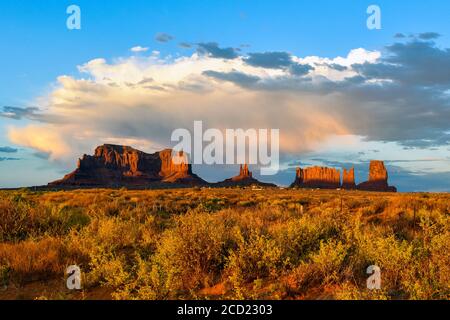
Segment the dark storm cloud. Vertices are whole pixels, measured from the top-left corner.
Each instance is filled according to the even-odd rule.
[[[422,33],[418,34],[418,38],[424,40],[430,40],[439,38],[441,35],[439,33],[433,32],[424,32],[426,33]]]
[[[247,57],[243,59],[245,63],[254,67],[257,67],[273,69],[282,69],[287,71],[293,76],[303,76],[307,74],[315,68],[310,65],[304,64],[299,64],[292,60],[292,55],[286,52],[266,52],[262,53],[250,53]]]
[[[175,38],[171,35],[166,33],[159,33],[155,35],[155,40],[162,43],[166,43],[174,39]]]
[[[248,75],[244,73],[236,71],[228,72],[218,72],[210,70],[203,72],[203,74],[209,77],[211,77],[219,80],[232,82],[240,86],[246,87],[247,86],[252,85],[259,81],[260,79],[259,77]]]
[[[402,39],[407,37],[402,33],[397,33],[393,36],[395,37],[393,38]]]
[[[177,45],[180,47],[184,49],[188,49],[192,48],[192,44],[185,42],[181,42]]]
[[[243,60],[250,65],[255,67],[259,67],[275,69],[280,69],[289,67],[293,64],[292,57],[289,53],[285,52],[266,52],[262,53],[250,53],[248,57]]]
[[[348,70],[348,67],[338,64],[334,63],[330,63],[332,64],[325,64],[325,66],[327,66],[329,68],[333,69],[337,71],[344,71]]]
[[[450,50],[438,48],[434,42],[415,40],[407,43],[397,43],[386,47],[388,55],[386,58],[382,59],[380,63],[370,64],[369,63],[353,65],[353,68],[368,78],[385,79],[389,79],[412,85],[432,86],[435,85],[450,85]]]
[[[16,120],[21,120],[26,119],[39,122],[48,123],[61,123],[65,121],[62,117],[55,115],[41,113],[41,109],[34,107],[23,107],[3,106],[0,112],[0,117]]]
[[[20,120],[23,118],[35,119],[37,117],[37,113],[39,109],[35,107],[26,107],[26,108],[7,106],[3,106],[3,110],[1,111],[0,112],[0,117],[8,118],[16,120]]]
[[[5,161],[17,161],[22,159],[19,158],[3,157],[2,157],[0,157],[0,162]]]
[[[33,156],[40,159],[48,160],[50,157],[50,153],[42,152],[35,152],[34,151]]]
[[[298,76],[303,76],[307,74],[315,68],[309,65],[296,64],[292,64],[289,68],[289,71],[291,75]]]
[[[230,47],[226,48],[220,48],[218,44],[218,43],[213,42],[210,42],[206,43],[199,43],[197,44],[198,48],[199,49],[197,49],[200,54],[204,54],[214,58],[229,59],[234,59],[238,57],[238,55],[235,49]]]
[[[16,148],[14,148],[6,146],[4,147],[0,147],[0,153],[17,153],[18,151],[18,149]]]

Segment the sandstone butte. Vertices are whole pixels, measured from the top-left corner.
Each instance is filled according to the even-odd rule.
[[[188,164],[187,158],[181,151],[177,157],[178,161],[173,161],[171,148],[151,154],[146,153],[127,146],[106,144],[102,146],[97,147],[93,156],[85,155],[78,161],[77,169],[60,180],[49,183],[49,186],[73,186],[77,187],[89,186],[93,187],[100,186],[105,187],[132,186],[143,187],[160,183],[166,183],[188,185],[205,185],[207,183],[192,172],[191,164]]]
[[[393,186],[389,186],[388,181],[388,173],[383,161],[371,161],[369,171],[369,180],[358,185],[357,190],[370,191],[396,192],[398,190]]]
[[[215,184],[215,186],[222,187],[250,186],[271,187],[276,187],[276,185],[274,184],[261,182],[254,178],[252,173],[249,169],[247,164],[243,165],[240,165],[240,170],[239,175]]]
[[[397,192],[396,188],[388,185],[388,174],[383,162],[381,161],[371,161],[369,171],[369,180],[357,185],[355,183],[355,177],[354,168],[349,170],[343,169],[342,184],[341,179],[340,170],[325,167],[297,168],[295,181],[290,187],[307,188],[332,189],[342,188],[345,189],[354,189],[366,191],[393,192]]]

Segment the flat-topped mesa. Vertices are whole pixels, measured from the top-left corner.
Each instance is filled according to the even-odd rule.
[[[312,167],[303,169],[301,168],[297,168],[296,173],[296,178],[294,182],[290,187],[310,188],[331,189],[335,189],[340,188],[341,184],[340,170],[332,168],[322,167]]]
[[[123,146],[106,144],[96,148],[93,156],[85,155],[78,161],[77,169],[60,180],[50,183],[51,186],[140,186],[144,187],[153,183],[164,182],[186,184],[204,184],[204,181],[192,173],[191,166],[188,162],[186,157],[183,153],[179,153],[177,157],[172,158],[172,150],[168,149],[153,154],[149,154],[127,146]]]
[[[356,189],[355,177],[354,168],[352,168],[349,170],[348,170],[344,168],[343,171],[342,188],[344,189],[353,190],[351,189]]]
[[[370,162],[369,175],[369,180],[358,185],[357,190],[370,191],[392,192],[396,192],[397,190],[394,186],[389,186],[388,181],[388,173],[383,161],[374,160]]]

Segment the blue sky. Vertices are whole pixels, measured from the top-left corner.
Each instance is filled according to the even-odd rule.
[[[38,102],[40,98],[52,94],[59,85],[57,78],[64,75],[77,79],[87,77],[76,68],[94,59],[103,58],[108,64],[119,64],[121,60],[136,56],[130,50],[134,45],[149,48],[142,56],[147,56],[153,51],[158,51],[159,57],[189,57],[198,50],[197,44],[215,42],[221,48],[239,48],[239,56],[257,52],[285,52],[300,58],[315,56],[326,58],[346,57],[352,49],[363,48],[368,51],[383,51],[385,47],[399,41],[393,37],[398,33],[408,36],[429,32],[435,32],[441,34],[432,47],[444,50],[450,47],[450,24],[448,20],[450,2],[441,0],[419,1],[235,1],[230,0],[196,1],[147,1],[143,0],[119,1],[67,1],[57,0],[35,1],[15,1],[5,0],[0,2],[0,33],[3,45],[0,54],[1,67],[0,84],[0,106],[29,107],[42,107]],[[58,177],[67,170],[68,165],[56,157],[49,159],[42,156],[42,151],[25,143],[18,144],[11,141],[9,131],[11,126],[24,127],[42,122],[29,117],[18,120],[0,117],[0,147],[16,148],[18,152],[0,152],[0,187],[8,187],[41,184]],[[438,190],[450,190],[450,184],[436,180],[449,175],[450,169],[446,170],[449,146],[444,144],[414,150],[405,148],[406,138],[402,137],[401,147],[386,147],[386,141],[399,141],[397,132],[391,137],[372,137],[369,143],[376,149],[387,149],[383,156],[388,160],[421,160],[426,159],[434,161],[422,166],[396,162],[391,164],[391,169],[400,172],[399,177],[417,169],[419,185],[409,188],[410,183],[405,183],[404,190],[433,190],[433,183],[440,186]],[[66,9],[71,3],[81,7],[82,19],[82,30],[67,30],[66,25]],[[366,8],[375,3],[382,9],[382,30],[369,30],[366,26]],[[322,151],[319,156],[325,160],[346,162],[347,149],[343,147],[339,151],[330,150]],[[157,33],[166,33],[172,36],[173,40],[163,43],[154,39]],[[185,50],[178,45],[182,42],[193,44],[191,48]],[[357,130],[352,128],[352,133],[365,136]],[[431,159],[432,154],[439,154],[439,159]],[[286,184],[290,182],[280,178],[278,182]],[[367,144],[361,143],[361,148],[370,148]],[[306,158],[316,156],[308,151]],[[409,150],[407,154],[399,155],[405,150]],[[86,152],[85,145],[79,149]],[[437,129],[430,126],[429,132]],[[443,133],[442,124],[439,128]]]

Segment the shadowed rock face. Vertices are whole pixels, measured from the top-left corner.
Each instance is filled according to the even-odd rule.
[[[371,161],[369,171],[369,180],[358,185],[357,190],[370,191],[396,192],[397,190],[394,186],[389,186],[388,181],[388,173],[383,161]]]
[[[247,164],[243,165],[245,166],[240,165],[240,171],[239,175],[218,183],[217,182],[216,186],[220,187],[224,187],[247,186],[252,186],[252,185],[264,187],[276,187],[276,185],[268,183],[264,183],[257,180],[257,179],[253,178],[252,172],[250,172]]]
[[[340,188],[341,184],[340,175],[340,171],[336,169],[332,168],[322,167],[313,167],[304,169],[300,168],[297,168],[296,175],[296,179],[290,187],[310,188],[333,189]]]
[[[85,155],[78,161],[77,169],[60,180],[50,183],[50,186],[145,186],[155,183],[161,182],[187,184],[204,184],[205,182],[193,173],[186,157],[181,152],[178,156],[179,161],[174,162],[172,158],[172,150],[168,149],[152,154],[148,154],[127,146],[109,145],[105,145],[97,147],[93,156]]]
[[[354,168],[353,168],[349,170],[345,169],[343,169],[343,175],[342,188],[344,189],[348,189],[353,190],[351,189],[356,189],[355,179]]]

